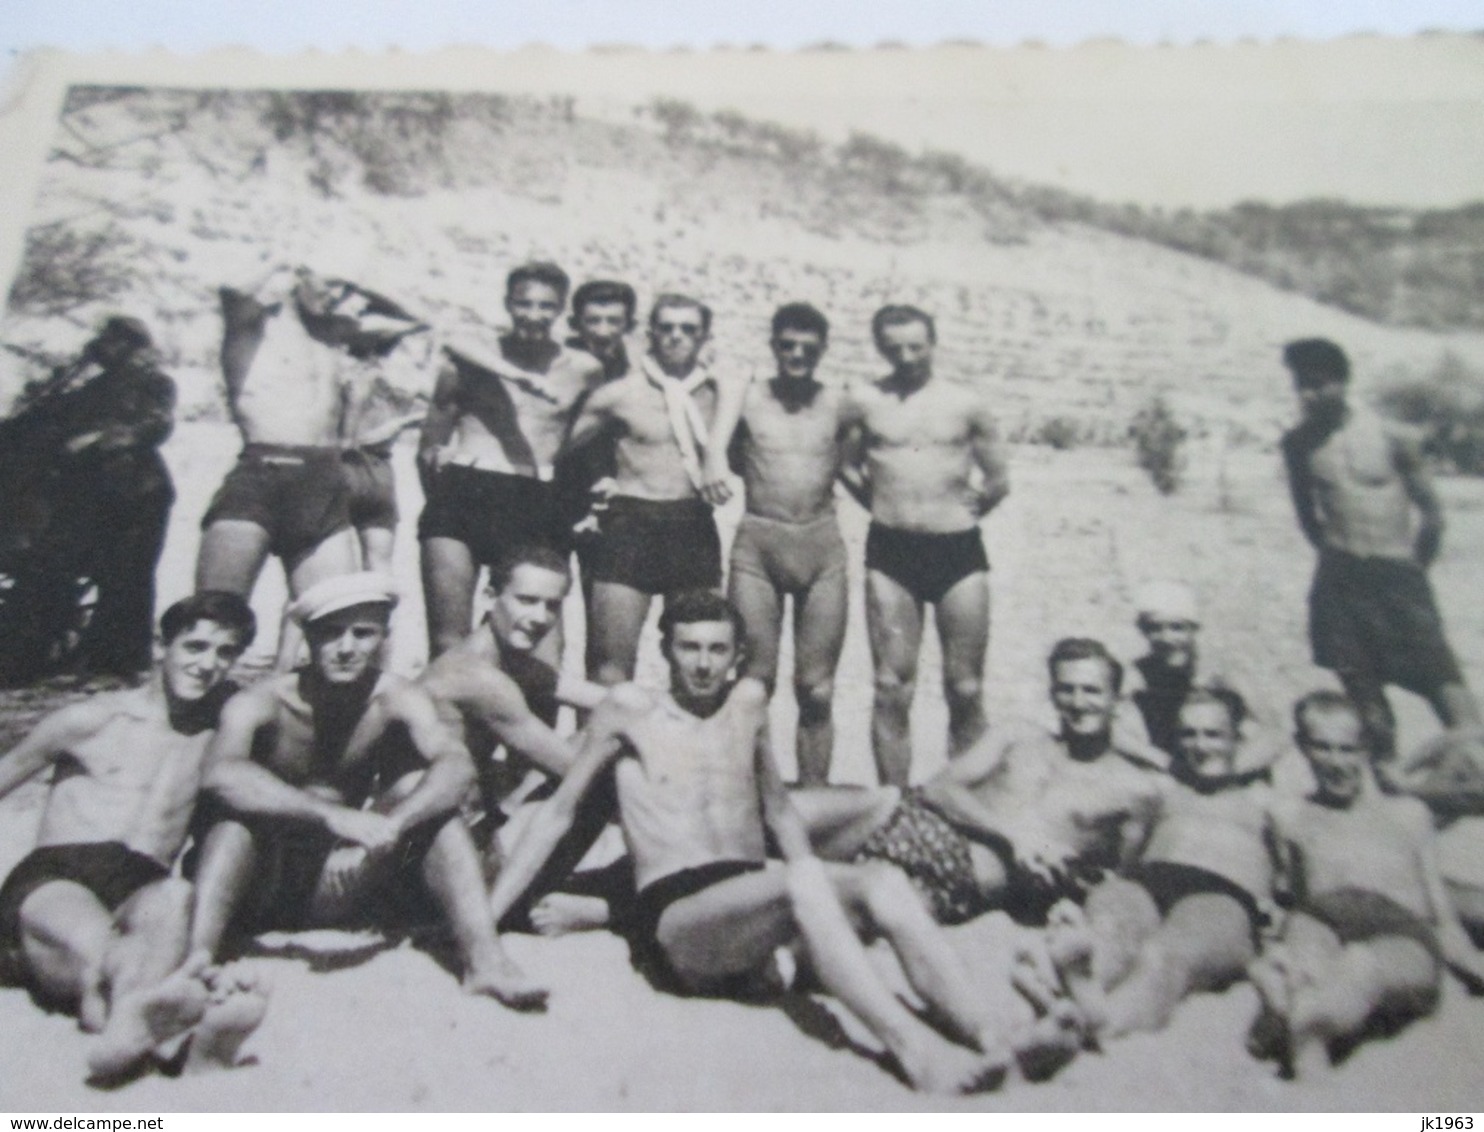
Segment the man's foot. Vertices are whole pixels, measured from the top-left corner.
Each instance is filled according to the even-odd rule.
[[[203,977],[205,968],[204,956],[197,956],[155,986],[121,996],[115,1001],[108,1021],[89,1054],[88,1063],[91,1078],[103,1080],[118,1077],[132,1070],[159,1045],[184,1033],[200,1021],[207,1007],[209,992]]]
[[[556,892],[547,895],[532,906],[529,918],[536,931],[543,936],[553,937],[575,932],[605,929],[610,923],[610,910],[607,901],[599,897]]]
[[[1251,1055],[1260,1060],[1276,1060],[1285,1076],[1292,1074],[1291,1007],[1291,989],[1287,964],[1281,952],[1275,952],[1248,965],[1248,977],[1260,996],[1260,1010],[1249,1031],[1245,1047]]]
[[[1057,999],[1046,1013],[1027,1028],[1016,1043],[1016,1057],[1022,1076],[1029,1081],[1047,1080],[1073,1059],[1086,1043],[1088,1035],[1087,1022],[1079,1007],[1069,999]]]
[[[1087,1026],[1087,1039],[1095,1044],[1097,1033],[1106,1022],[1107,1012],[1106,992],[1097,976],[1097,943],[1090,923],[1083,908],[1069,900],[1062,900],[1051,910],[1045,932],[1047,951],[1061,984],[1080,1008]]]
[[[1064,1000],[1064,994],[1059,977],[1044,947],[1020,946],[1016,950],[1010,970],[1010,980],[1015,989],[1032,1005],[1038,1016],[1045,1016],[1053,1010],[1058,1002]]]
[[[191,1073],[234,1067],[239,1064],[240,1047],[262,1022],[268,1006],[268,995],[260,980],[239,963],[230,967],[211,970],[206,977],[210,995],[204,1014],[192,1033],[184,1071]]]
[[[463,980],[463,988],[467,993],[492,997],[511,1009],[522,1011],[537,1011],[545,1009],[549,991],[528,977],[512,960],[502,954],[497,958],[468,971]]]
[[[937,1038],[931,1046],[926,1046],[921,1050],[898,1056],[897,1060],[910,1083],[916,1091],[946,1095],[964,1095],[998,1088],[1008,1073],[1009,1063],[1005,1055],[979,1053]]]

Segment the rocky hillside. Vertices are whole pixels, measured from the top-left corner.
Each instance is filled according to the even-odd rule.
[[[905,160],[896,148],[861,137],[831,148],[809,135],[724,114],[703,120],[679,104],[590,109],[570,99],[522,99],[485,95],[222,92],[75,88],[62,117],[4,323],[0,405],[11,403],[24,381],[79,346],[104,312],[132,312],[152,326],[192,414],[220,415],[216,287],[261,276],[272,261],[302,262],[389,295],[446,333],[484,332],[499,323],[503,273],[527,257],[556,258],[578,279],[606,275],[634,281],[645,299],[664,289],[688,290],[715,306],[718,362],[746,366],[764,361],[767,319],[776,303],[803,298],[821,304],[837,327],[828,364],[840,375],[877,368],[866,329],[870,311],[885,301],[917,302],[938,314],[944,371],[993,388],[1012,436],[1031,437],[1055,417],[1085,442],[1114,440],[1149,393],[1168,390],[1188,421],[1268,442],[1292,408],[1276,350],[1287,337],[1321,332],[1345,342],[1366,374],[1433,367],[1445,348],[1473,362],[1484,356],[1481,336],[1381,326],[1213,262],[1083,220],[1055,217],[1023,192],[990,191],[995,182],[948,154]],[[429,384],[428,345],[395,355],[386,377],[407,393]]]

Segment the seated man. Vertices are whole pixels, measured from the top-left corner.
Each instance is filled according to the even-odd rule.
[[[999,908],[1025,923],[1043,923],[1048,910],[1063,896],[1082,897],[1087,882],[1102,870],[1132,860],[1158,810],[1163,775],[1153,772],[1161,753],[1144,743],[1134,746],[1113,732],[1123,667],[1098,641],[1068,638],[1055,645],[1048,662],[1051,698],[1060,722],[1059,731],[1006,739],[987,733],[925,784],[904,792],[893,787],[800,789],[792,794],[818,851],[829,859],[890,862],[906,873],[940,923],[955,924]]]
[[[577,803],[599,769],[614,760],[620,815],[640,886],[635,917],[636,949],[658,979],[683,993],[736,994],[767,973],[777,949],[798,941],[822,984],[875,1033],[915,1087],[927,1091],[962,1094],[997,1082],[1007,1069],[997,1026],[982,1006],[945,935],[934,926],[899,872],[879,866],[825,865],[812,856],[802,823],[780,781],[767,744],[767,691],[760,682],[736,676],[743,627],[735,607],[714,592],[693,591],[675,597],[661,619],[662,649],[671,671],[671,690],[657,695],[626,684],[594,712],[579,760],[516,847],[491,896],[496,916],[513,903],[570,824]],[[905,1007],[870,964],[861,934],[889,941],[916,991],[959,1042],[950,1041]],[[766,861],[765,838],[771,832],[786,860]]]
[[[1272,793],[1266,768],[1242,764],[1238,738],[1245,706],[1234,691],[1195,688],[1178,713],[1179,753],[1165,790],[1162,809],[1138,862],[1090,890],[1084,909],[1067,900],[1052,911],[1047,944],[1061,983],[1083,1010],[1091,1036],[1111,1036],[1166,1027],[1178,1003],[1193,991],[1218,989],[1241,978],[1257,953],[1260,931],[1267,918],[1261,906],[1271,900],[1272,868],[1268,847]]]
[[[464,966],[464,987],[520,1008],[541,1003],[504,957],[490,923],[478,855],[456,808],[475,778],[468,752],[443,723],[425,690],[378,667],[396,594],[389,578],[361,572],[327,580],[305,590],[294,606],[312,657],[308,667],[263,681],[233,698],[223,710],[220,729],[211,745],[205,786],[216,811],[196,867],[197,889],[190,936],[194,955],[216,956],[231,924],[250,932],[363,923],[408,910],[409,890],[423,889],[451,928]]]
[[[227,1063],[262,1015],[263,997],[255,986],[198,964],[173,975],[184,959],[189,921],[189,886],[169,874],[187,834],[200,781],[206,746],[229,685],[226,674],[256,633],[252,612],[237,594],[201,593],[174,604],[160,618],[160,671],[141,688],[96,695],[48,715],[0,761],[0,798],[45,769],[53,770],[36,849],[14,868],[0,890],[0,966],[9,980],[22,982],[40,1004],[76,1014],[83,1030],[100,1034],[88,1060],[94,1074],[105,1078],[134,1069],[160,1044],[196,1028],[196,1055],[218,1056]]]
[[[535,654],[560,620],[562,604],[572,584],[567,558],[540,544],[518,548],[490,569],[491,608],[484,621],[470,636],[430,662],[420,681],[450,724],[461,731],[476,764],[483,813],[475,825],[476,841],[488,840],[491,872],[497,870],[497,830],[508,820],[507,808],[564,776],[576,759],[577,743],[554,730],[560,704],[591,710],[607,692],[603,687],[556,672]],[[529,892],[524,904],[507,916],[506,928],[530,927],[553,933],[608,924],[611,911],[608,900],[632,895],[632,867],[627,863],[568,881],[568,876],[615,813],[611,789],[595,793],[584,804],[582,818]]]
[[[1437,865],[1431,816],[1418,799],[1386,794],[1378,788],[1372,767],[1375,743],[1355,703],[1335,692],[1320,691],[1305,696],[1295,707],[1296,742],[1311,766],[1316,784],[1313,794],[1279,808],[1275,814],[1282,865],[1290,876],[1294,906],[1279,941],[1248,970],[1264,1004],[1247,1042],[1254,1056],[1276,1058],[1285,1074],[1304,1076],[1325,1070],[1337,1046],[1355,1044],[1376,1027],[1393,1030],[1436,1009],[1445,962],[1476,994],[1484,990],[1484,957],[1474,950],[1451,904]]]

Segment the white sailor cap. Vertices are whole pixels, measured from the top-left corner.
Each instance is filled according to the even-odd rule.
[[[1199,621],[1197,601],[1193,589],[1184,582],[1166,579],[1148,582],[1139,588],[1135,596],[1136,613],[1139,617],[1156,616],[1195,623]]]
[[[366,571],[328,578],[310,587],[293,602],[289,609],[289,615],[302,626],[331,614],[354,606],[374,604],[394,608],[399,600],[398,588],[394,579],[381,572]]]

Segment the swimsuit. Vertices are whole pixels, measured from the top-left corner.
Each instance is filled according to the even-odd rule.
[[[720,541],[710,507],[700,499],[651,500],[628,496],[614,496],[600,518],[601,535],[591,554],[592,580],[620,584],[651,595],[667,595],[693,589],[714,589],[721,584]]]
[[[846,551],[834,512],[829,512],[814,519],[795,523],[745,513],[738,526],[732,548],[730,563],[732,575],[747,574],[766,581],[779,594],[804,594],[818,583],[845,575]]]
[[[336,448],[248,443],[243,448],[233,469],[228,473],[201,522],[203,531],[219,521],[246,521],[256,524],[269,534],[271,552],[288,562],[300,557],[350,525],[347,488],[342,463],[342,452]]]
[[[1305,897],[1294,909],[1328,926],[1343,944],[1360,943],[1391,937],[1411,939],[1421,945],[1433,960],[1433,978],[1429,986],[1395,989],[1372,1010],[1371,1017],[1391,1029],[1436,1010],[1440,997],[1443,956],[1434,925],[1387,896],[1360,888],[1347,887]]]
[[[399,517],[394,477],[390,455],[381,451],[363,448],[351,448],[342,453],[342,464],[348,491],[348,511],[351,524],[358,530],[377,528],[395,531]]]
[[[866,542],[865,563],[868,570],[876,570],[897,582],[919,603],[936,604],[960,581],[976,573],[989,571],[989,563],[978,526],[947,533],[903,530],[872,521]]]
[[[499,561],[503,556],[525,546],[543,545],[563,553],[569,549],[570,533],[559,516],[551,484],[531,476],[486,470],[450,463],[438,470],[418,524],[418,539],[451,538],[464,543],[478,563],[488,566]]]
[[[1400,559],[1362,557],[1326,547],[1320,554],[1310,593],[1309,631],[1315,664],[1343,674],[1369,675],[1426,697],[1444,685],[1462,682],[1459,666],[1444,637],[1442,624],[1426,574],[1417,563]]]
[[[135,851],[118,841],[43,846],[34,850],[17,864],[0,887],[0,984],[25,984],[31,982],[22,951],[20,914],[23,904],[35,891],[52,882],[63,881],[79,885],[93,894],[112,913],[140,889],[169,875],[168,869],[155,859]],[[33,994],[40,990],[32,983]]]
[[[666,910],[675,903],[735,877],[765,870],[763,862],[736,860],[722,860],[681,870],[657,879],[639,890],[634,900],[629,926],[630,946],[636,964],[665,989],[678,993],[692,992],[692,988],[675,971],[658,937],[659,923]],[[699,992],[722,997],[731,997],[751,982],[752,972],[710,981]]]
[[[1222,875],[1201,867],[1168,861],[1148,861],[1135,864],[1124,871],[1125,878],[1145,889],[1154,901],[1162,917],[1167,916],[1173,907],[1188,896],[1210,894],[1230,897],[1239,903],[1248,918],[1254,947],[1259,943],[1262,929],[1269,921],[1250,892]]]

